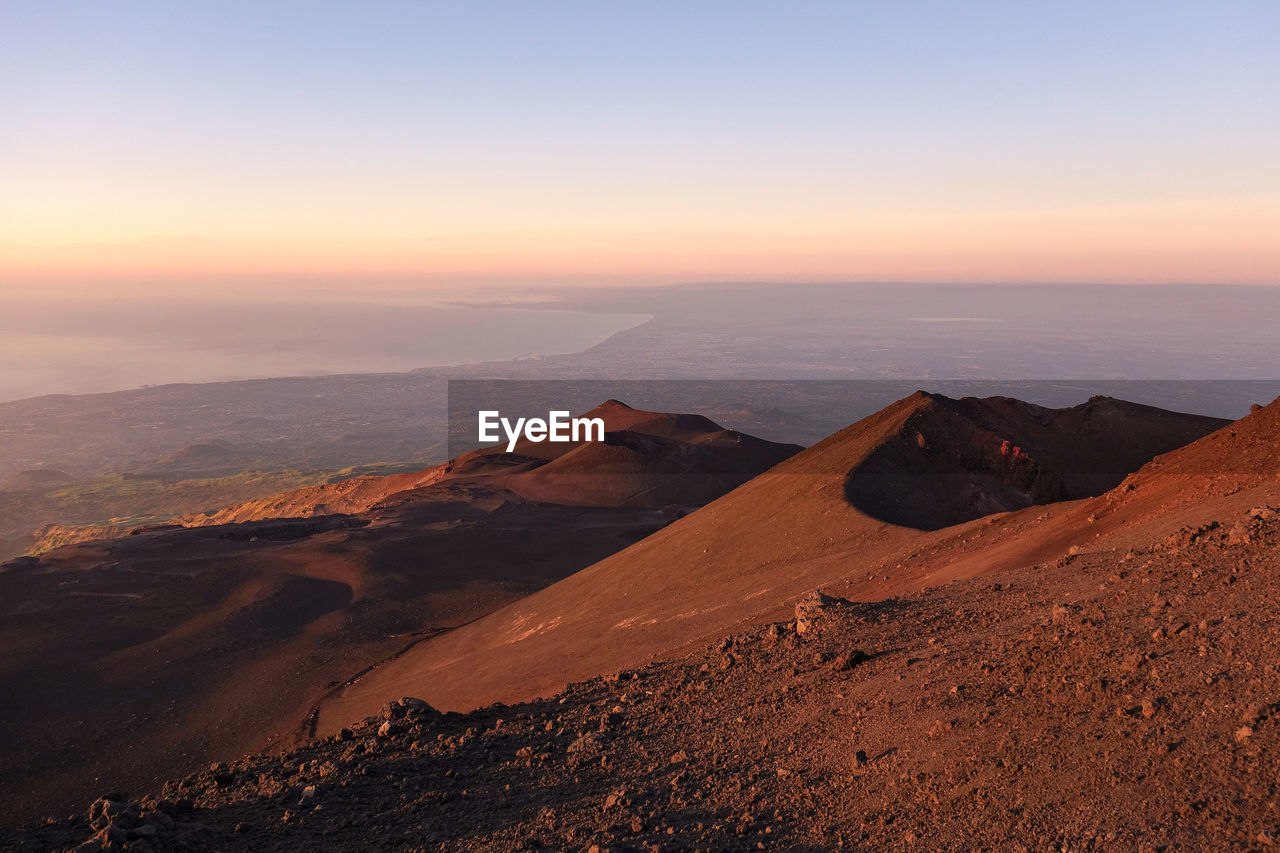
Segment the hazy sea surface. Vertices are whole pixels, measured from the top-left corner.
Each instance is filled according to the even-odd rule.
[[[245,296],[210,298],[55,298],[24,294],[5,296],[0,318],[0,402],[48,394],[77,394],[113,391],[157,384],[348,373],[399,372],[425,367],[579,352],[649,318],[640,314],[492,307],[423,302],[256,299]]]

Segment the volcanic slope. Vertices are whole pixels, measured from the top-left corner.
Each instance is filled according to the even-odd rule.
[[[1280,673],[1275,656],[1280,634],[1274,615],[1280,587],[1280,411],[1279,401],[1195,443],[1157,459],[1101,497],[1005,515],[966,530],[953,544],[963,553],[990,536],[996,547],[1022,531],[1073,526],[1079,548],[1044,562],[1002,561],[988,574],[872,601],[841,598],[863,582],[856,570],[839,584],[789,601],[769,619],[735,627],[681,655],[577,683],[545,700],[443,715],[418,700],[398,699],[347,729],[288,754],[253,756],[172,782],[131,804],[123,793],[2,839],[15,851],[63,849],[88,839],[113,844],[144,836],[156,850],[228,851],[355,850],[534,851],[607,849],[619,851],[853,850],[1266,851],[1280,843]]]
[[[597,453],[571,444],[519,446],[515,454],[479,450],[429,473],[367,480],[351,491],[346,505],[324,489],[253,505],[266,516],[291,508],[309,517],[254,520],[186,528],[162,527],[124,537],[55,549],[39,559],[25,558],[0,567],[0,643],[5,649],[0,665],[0,820],[37,804],[71,803],[96,789],[96,778],[114,778],[129,786],[143,785],[257,748],[290,744],[314,731],[314,707],[328,691],[436,633],[457,627],[614,553],[799,450],[728,431],[703,418],[642,412],[612,401],[594,411],[606,419],[606,442]],[[351,514],[335,513],[337,507],[362,509]]]
[[[616,400],[609,400],[581,416],[604,421],[605,441],[535,442],[521,438],[510,453],[503,446],[475,449],[446,463],[416,472],[396,475],[358,477],[323,485],[305,487],[207,513],[184,516],[175,520],[187,526],[248,522],[272,518],[301,518],[328,514],[365,512],[392,497],[447,481],[460,481],[503,489],[538,502],[582,506],[649,507],[702,505],[802,449],[795,445],[774,443],[723,427],[700,415],[661,413],[634,409]]]
[[[1228,422],[1097,397],[1069,409],[1051,410],[1004,398],[957,400],[919,391],[834,435],[640,543],[473,624],[420,645],[328,698],[321,706],[319,731],[327,733],[375,711],[390,697],[414,694],[442,708],[463,709],[545,695],[569,682],[641,662],[713,636],[745,619],[763,618],[780,603],[818,585],[853,579],[855,598],[872,600],[1008,565],[1033,562],[1063,553],[1084,536],[1068,518],[1069,509],[1035,510],[955,524],[986,513],[1102,491],[1154,456],[1197,439]],[[879,519],[849,502],[873,495],[876,509],[901,506],[896,494],[929,507],[929,515],[913,509],[918,527],[954,526],[928,532]],[[888,459],[897,459],[897,468],[884,470]],[[948,488],[930,484],[935,474]]]

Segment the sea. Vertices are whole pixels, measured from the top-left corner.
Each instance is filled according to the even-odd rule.
[[[88,394],[179,382],[192,383],[274,377],[409,371],[418,368],[576,353],[649,319],[648,315],[565,310],[489,301],[463,304],[452,294],[398,298],[345,298],[328,293],[321,298],[234,293],[113,295],[0,293],[0,402],[51,394]]]

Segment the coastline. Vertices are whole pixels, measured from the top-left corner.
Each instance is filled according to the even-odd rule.
[[[262,347],[220,351],[156,341],[125,340],[106,336],[74,336],[51,331],[8,336],[9,355],[0,350],[0,372],[24,378],[12,381],[8,390],[0,380],[0,405],[23,403],[46,397],[81,397],[183,385],[208,385],[255,380],[410,374],[424,371],[574,355],[590,350],[619,334],[650,322],[655,314],[567,306],[561,300],[553,304],[491,305],[452,301],[414,307],[419,310],[440,307],[452,312],[464,309],[491,317],[500,311],[497,323],[479,322],[469,331],[454,318],[441,318],[437,325],[459,339],[459,346],[468,348],[449,358],[409,352],[322,353],[323,339],[293,350]],[[103,375],[102,365],[111,354],[124,352],[135,366],[118,369],[119,379]],[[80,343],[83,351],[58,363],[58,350],[73,343]],[[497,341],[492,354],[476,349],[475,341]],[[184,363],[195,369],[182,372],[174,367]],[[47,389],[44,393],[23,393],[36,387]],[[366,307],[387,307],[366,302]],[[567,343],[557,343],[567,333]]]

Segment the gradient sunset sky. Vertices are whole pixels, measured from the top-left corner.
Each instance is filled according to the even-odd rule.
[[[108,282],[168,287],[183,281],[328,276],[461,284],[658,283],[702,280],[1280,282],[1280,2],[1159,2],[697,2],[262,2],[3,0],[0,4],[0,284]]]

